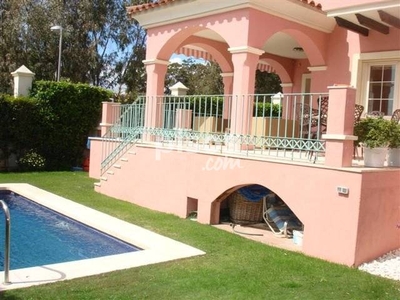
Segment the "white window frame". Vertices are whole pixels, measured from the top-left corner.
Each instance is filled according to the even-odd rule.
[[[364,106],[365,107],[364,112],[368,112],[368,97],[369,83],[370,67],[376,65],[396,65],[394,96],[393,105],[393,111],[388,113],[391,114],[396,108],[400,108],[400,51],[387,51],[385,52],[363,53],[355,55],[353,58],[352,79],[352,85],[357,87],[357,98],[356,102]]]

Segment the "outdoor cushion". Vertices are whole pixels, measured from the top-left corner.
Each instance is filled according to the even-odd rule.
[[[279,230],[284,230],[285,222],[287,222],[287,229],[297,229],[302,227],[302,225],[300,221],[292,211],[286,206],[271,206],[267,211],[268,216],[271,221],[275,223],[275,224]]]

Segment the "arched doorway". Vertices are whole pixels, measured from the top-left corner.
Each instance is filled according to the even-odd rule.
[[[214,201],[220,205],[213,205],[214,208],[218,207],[220,212],[214,212],[215,214],[219,213],[218,227],[226,228],[228,224],[234,232],[246,236],[254,236],[274,238],[291,238],[295,237],[294,244],[299,244],[298,236],[302,234],[304,227],[301,221],[282,198],[272,190],[258,184],[249,184],[230,188],[223,193]]]

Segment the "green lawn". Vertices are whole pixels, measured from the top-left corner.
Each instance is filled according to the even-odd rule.
[[[56,172],[50,173],[0,174],[0,183],[23,182],[28,183],[117,217],[196,247],[206,252],[204,256],[113,272],[99,276],[95,276],[0,293],[0,299],[18,300],[39,299],[157,299],[161,300],[168,299],[281,299],[336,299],[400,299],[400,282],[381,278],[350,268],[307,257],[301,254],[273,248],[215,228],[171,215],[155,212],[121,201],[95,193],[93,189],[93,180],[88,177],[86,172]]]

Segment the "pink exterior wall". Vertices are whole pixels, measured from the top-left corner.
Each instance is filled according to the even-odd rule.
[[[211,54],[214,60],[218,63],[220,67],[222,72],[233,72],[233,67],[230,54],[228,51],[229,46],[225,43],[220,42],[199,37],[195,36],[191,36],[186,39],[180,46],[190,45],[202,48],[210,54]]]
[[[353,59],[355,54],[364,53],[388,51],[400,50],[400,30],[392,26],[388,35],[382,34],[370,29],[368,37],[362,36],[358,34],[336,26],[333,32],[331,33],[326,41],[327,48],[326,53],[326,60],[325,65],[328,69],[324,71],[313,72],[311,92],[322,92],[327,91],[327,87],[336,84],[350,84]],[[311,73],[305,68],[301,68],[300,65],[309,67],[314,65],[312,63],[308,63],[303,60],[298,60],[294,63],[295,67],[290,75],[293,79],[294,86],[293,91],[296,92],[300,91],[301,83],[301,73]],[[312,54],[306,52],[309,59],[312,58]],[[279,76],[279,68],[276,68]]]
[[[293,83],[293,93],[299,93],[303,91],[301,91],[302,85],[302,76],[303,74],[312,73],[308,70],[309,64],[309,63],[307,59],[303,59],[301,60],[297,60],[294,62]],[[312,79],[311,84],[312,82],[311,89],[313,89],[314,82]],[[325,89],[321,90],[318,90],[318,92],[325,91],[327,90],[325,86]]]
[[[91,150],[90,152],[89,177],[97,179],[100,179],[101,173],[100,174],[101,169],[102,155],[102,143],[101,139],[95,138],[90,138],[90,144]]]
[[[360,217],[358,225],[359,229],[359,234],[357,244],[356,254],[357,258],[355,263],[359,264],[363,262],[372,260],[377,252],[382,251],[382,245],[385,245],[386,252],[392,249],[399,248],[400,238],[400,190],[399,186],[400,180],[400,170],[395,170],[392,172],[367,172],[363,174],[361,190]]]
[[[353,48],[351,52],[349,48],[349,44],[347,41],[348,35],[353,36],[354,34],[347,31],[337,26],[330,36],[329,44],[329,48],[327,62],[327,72],[321,72],[321,86],[330,86],[334,84],[350,84],[351,76],[351,59],[353,55],[358,50]],[[354,35],[358,36],[357,34]]]
[[[384,177],[380,177],[381,171],[371,171],[367,173],[320,167],[314,165],[306,166],[234,158],[140,146],[135,146],[136,155],[127,156],[128,162],[120,162],[122,168],[113,170],[116,174],[107,176],[107,181],[101,181],[101,187],[95,187],[99,192],[152,209],[175,214],[181,217],[186,217],[189,209],[193,207],[193,199],[198,199],[198,221],[205,223],[217,223],[219,211],[211,211],[220,206],[212,202],[224,192],[232,187],[250,184],[260,184],[272,190],[282,198],[305,224],[303,250],[306,254],[348,265],[358,264],[394,249],[400,247],[400,239],[396,239],[399,233],[395,225],[377,226],[385,222],[386,210],[392,210],[388,217],[394,221],[396,209],[400,206],[400,191],[397,186],[400,176],[400,170],[393,170]],[[101,143],[92,142],[91,161],[98,161],[95,155],[100,152]],[[336,186],[345,186],[351,191],[348,196],[339,195],[336,191]],[[379,244],[371,246],[371,239],[379,240]],[[362,191],[363,186],[372,182],[369,189]],[[95,175],[95,171],[91,171],[90,176]],[[372,203],[381,203],[378,207]],[[364,199],[366,193],[370,194]],[[381,178],[386,181],[382,183]]]
[[[306,254],[348,265],[358,265],[400,247],[400,230],[396,227],[400,220],[400,169],[375,170],[359,168],[341,168],[351,166],[353,146],[351,138],[354,115],[355,90],[348,87],[331,87],[330,93],[328,133],[323,137],[326,141],[325,166],[297,165],[289,163],[260,161],[242,158],[230,158],[216,155],[170,150],[149,146],[135,145],[136,155],[125,154],[128,161],[120,161],[121,169],[114,169],[114,175],[106,174],[107,181],[102,180],[96,191],[152,209],[185,217],[190,210],[197,209],[199,223],[218,223],[220,203],[216,201],[227,190],[250,184],[261,184],[277,193],[293,210],[305,225],[303,250]],[[148,29],[147,60],[148,83],[147,96],[161,95],[167,60],[177,48],[189,44],[202,47],[216,57],[225,73],[226,91],[235,95],[251,94],[254,86],[254,73],[259,58],[271,64],[281,77],[283,83],[292,83],[291,92],[300,92],[302,75],[309,72],[308,67],[318,67],[312,71],[311,92],[328,92],[328,87],[338,84],[350,85],[354,54],[395,50],[400,50],[400,30],[392,27],[388,36],[370,30],[369,36],[365,37],[338,27],[331,33],[322,32],[282,18],[252,9],[246,8],[210,16],[201,17]],[[294,60],[260,53],[266,42],[277,32],[289,34],[303,48],[308,59]],[[90,177],[100,178],[101,144],[100,140],[91,140]],[[210,29],[223,38],[224,42],[209,41],[192,35],[204,29]],[[146,114],[146,125],[157,125],[158,111],[148,104]],[[342,6],[347,4],[322,0],[323,9],[335,8],[335,3]],[[339,185],[349,188],[349,195],[339,195],[336,190]],[[348,2],[349,6],[382,1],[355,0]],[[241,110],[239,118],[248,118],[251,114]],[[234,124],[239,120],[232,120],[233,132],[246,133],[235,129]]]
[[[312,89],[315,91],[323,91],[328,86],[335,84],[350,84],[353,59],[355,54],[387,51],[400,50],[400,30],[393,27],[390,28],[390,33],[386,35],[370,30],[369,36],[365,37],[355,33],[351,32],[337,26],[330,36],[327,59],[327,71],[322,72],[318,72],[318,82],[312,82]]]
[[[152,59],[156,58],[164,60],[168,60],[172,54],[179,45],[185,44],[185,40],[197,32],[207,28],[219,34],[226,42],[229,47],[240,47],[248,45],[255,48],[261,49],[266,41],[277,32],[281,31],[290,35],[300,43],[305,50],[313,65],[324,65],[327,48],[327,34],[294,22],[290,21],[271,15],[267,17],[264,13],[251,9],[240,9],[233,11],[219,14],[218,16],[208,16],[168,25],[148,29],[148,37],[146,59]],[[241,28],[241,30],[232,30],[232,28]]]
[[[387,35],[379,33],[375,31],[371,30],[368,37],[361,36],[357,35],[356,37],[353,33],[352,39],[348,38],[350,45],[356,45],[360,44],[360,51],[363,53],[385,51],[400,50],[400,29],[394,27],[390,27],[389,34]],[[359,48],[355,48],[355,52],[356,50]]]
[[[400,50],[400,30],[391,26],[389,35],[382,34],[370,29],[369,37],[365,37],[337,26],[331,34],[318,31],[309,27],[252,9],[240,9],[234,11],[218,14],[148,29],[148,48],[146,58],[168,60],[174,51],[179,47],[189,44],[202,47],[212,53],[220,64],[224,72],[231,72],[233,67],[231,55],[227,50],[227,48],[248,46],[258,49],[262,49],[264,44],[277,32],[282,32],[288,34],[300,44],[308,58],[307,66],[325,66],[327,71],[318,71],[312,74],[312,92],[326,92],[328,86],[336,84],[350,84],[353,54],[395,50]],[[280,76],[284,83],[293,82],[293,92],[299,92],[301,85],[301,75],[298,71],[310,72],[306,69],[302,70],[298,68],[299,64],[306,66],[302,60],[292,62],[293,67],[287,64],[288,60],[283,58],[275,59],[265,54],[259,57],[270,63]],[[223,38],[225,42],[207,41],[206,39],[193,36],[196,32],[206,29],[210,29]],[[334,4],[333,1],[322,1],[323,9],[328,9],[335,6],[347,6],[347,4],[341,3]],[[349,6],[382,1],[361,1],[350,1]],[[241,28],[241,30],[232,30],[232,28]]]

